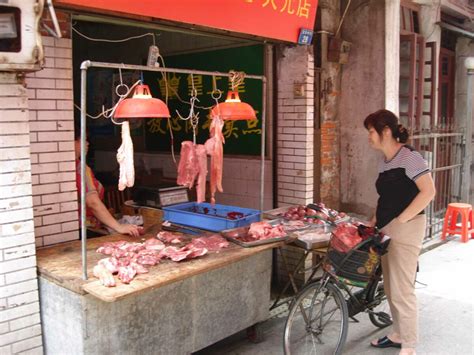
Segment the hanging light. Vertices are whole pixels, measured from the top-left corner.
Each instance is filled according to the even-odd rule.
[[[163,101],[152,97],[148,85],[141,84],[136,86],[132,98],[127,98],[120,102],[115,111],[114,118],[169,118],[170,114],[169,109]]]
[[[229,91],[226,98],[225,102],[215,105],[211,110],[211,117],[220,116],[224,120],[256,120],[256,114],[253,108],[248,104],[240,101],[239,95],[237,91]]]

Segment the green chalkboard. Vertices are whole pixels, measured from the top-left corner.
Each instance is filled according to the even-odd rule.
[[[249,46],[166,57],[166,66],[170,68],[178,68],[225,72],[232,70],[239,71],[254,75],[263,75],[263,46],[259,45]],[[257,120],[249,121],[226,121],[223,131],[225,139],[224,153],[238,155],[260,155],[261,133],[262,86],[261,80],[246,79],[238,89],[241,100],[251,105],[257,113]],[[168,85],[174,88],[181,99],[188,102],[193,80],[197,91],[199,100],[196,104],[203,107],[212,107],[215,103],[211,96],[213,84],[212,76],[196,75],[179,74],[169,73],[168,78]],[[182,140],[193,140],[193,132],[190,124],[179,119],[176,110],[185,118],[189,113],[189,105],[182,103],[172,90],[168,90],[168,105],[171,115],[171,123],[174,139],[174,148],[179,151]],[[146,120],[145,131],[145,146],[148,151],[170,151],[171,139],[166,119]],[[158,73],[147,72],[143,74],[145,83],[149,85],[154,97],[158,97],[164,100],[165,86],[162,76]],[[209,110],[197,109],[199,113],[199,122],[197,132],[197,144],[203,144],[209,137]],[[229,86],[229,81],[227,77],[216,77],[217,88],[223,91],[223,95],[220,101],[224,102]]]

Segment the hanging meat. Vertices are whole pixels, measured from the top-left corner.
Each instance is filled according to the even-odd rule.
[[[211,200],[211,204],[215,204],[215,195],[216,191],[223,192],[222,183],[223,161],[223,144],[226,142],[222,133],[224,122],[219,116],[215,116],[211,118],[210,131],[210,138],[206,141],[205,146],[207,154],[211,156],[211,173],[210,180]]]
[[[198,169],[198,173],[196,186],[197,196],[197,202],[200,203],[205,202],[206,189],[207,167],[207,157],[206,150],[205,146],[200,144],[201,145],[196,145],[196,153]]]
[[[122,191],[127,187],[133,187],[135,178],[133,155],[134,155],[133,144],[130,133],[129,121],[122,122],[122,144],[119,148],[117,152],[117,160],[120,166],[120,172],[118,185],[118,189]]]
[[[178,171],[177,184],[180,185],[185,186],[191,189],[198,174],[199,170],[196,154],[195,145],[190,141],[183,141],[181,145],[180,162],[179,160]]]
[[[179,164],[178,167],[178,171],[177,184],[190,188],[194,187],[194,183],[196,179],[197,203],[205,202],[206,187],[207,169],[207,158],[205,145],[196,145],[189,141],[184,141],[182,144]]]

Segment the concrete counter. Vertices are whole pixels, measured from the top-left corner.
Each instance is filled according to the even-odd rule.
[[[80,241],[76,241],[38,250],[37,254],[40,285],[40,302],[46,354],[141,354],[145,353],[174,354],[184,354],[199,350],[241,330],[268,318],[272,255],[271,249],[279,245],[275,243],[253,248],[241,248],[231,243],[230,247],[218,253],[211,253],[201,258],[179,263],[167,261],[151,268],[148,274],[138,275],[128,286],[118,282],[115,288],[104,288],[92,274],[92,268],[103,255],[96,253],[96,248],[105,242],[123,239],[133,240],[120,234],[88,240],[88,270],[91,277],[88,281],[81,280],[81,264]]]

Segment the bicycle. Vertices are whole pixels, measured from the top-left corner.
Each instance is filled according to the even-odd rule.
[[[291,304],[284,332],[284,354],[341,354],[347,336],[349,319],[362,312],[368,312],[371,323],[380,328],[384,328],[392,324],[388,303],[383,287],[382,272],[380,262],[380,256],[368,247],[373,240],[368,239],[362,242],[352,250],[346,253],[341,253],[335,248],[337,244],[333,234],[323,266],[323,275],[310,282],[305,288],[300,291]],[[351,287],[358,287],[357,292],[352,292]],[[384,249],[390,241],[385,241]]]

